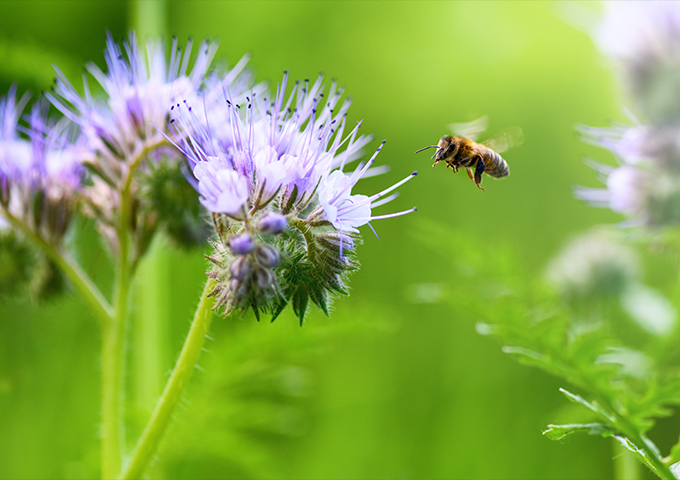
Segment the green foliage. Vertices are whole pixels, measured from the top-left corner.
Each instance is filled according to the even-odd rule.
[[[586,424],[548,425],[548,428],[542,433],[552,440],[560,440],[572,433],[579,432],[584,432],[590,435],[596,435],[606,437],[613,435],[613,430],[608,425],[600,423],[590,423]]]
[[[305,235],[306,250],[296,250],[296,245],[305,240],[295,234],[289,235],[284,251],[284,260],[278,274],[282,295],[274,311],[272,321],[274,321],[286,306],[290,303],[302,326],[310,299],[328,317],[331,302],[334,295],[349,295],[345,283],[349,274],[359,268],[354,248],[347,248],[348,239],[356,246],[360,243],[359,237],[345,235],[345,245],[343,245],[343,256],[339,257],[340,245],[337,236],[323,230]]]
[[[562,297],[541,278],[536,278],[524,273],[511,251],[500,245],[484,246],[456,232],[452,232],[435,225],[423,224],[419,238],[432,246],[445,240],[457,246],[451,265],[459,271],[467,271],[465,293],[454,289],[451,300],[456,305],[464,304],[469,315],[485,320],[477,325],[478,333],[496,336],[504,344],[503,351],[523,364],[539,368],[565,380],[583,392],[581,396],[561,389],[566,398],[588,410],[577,422],[563,425],[549,425],[544,435],[556,441],[576,431],[604,437],[614,436],[661,478],[673,478],[668,466],[677,461],[678,446],[672,447],[670,457],[662,457],[656,445],[646,436],[658,419],[671,415],[673,406],[680,405],[680,360],[673,345],[678,339],[678,329],[662,332],[651,330],[633,318],[633,313],[626,307],[631,290],[644,287],[634,285],[623,291],[620,303],[609,295],[589,295],[586,300],[568,296]],[[596,422],[581,422],[592,419]]]

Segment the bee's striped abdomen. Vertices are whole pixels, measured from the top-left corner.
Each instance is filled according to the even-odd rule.
[[[487,148],[487,155],[484,156],[485,169],[485,173],[493,177],[498,178],[506,176],[509,174],[509,168],[505,160],[498,154],[492,150]]]

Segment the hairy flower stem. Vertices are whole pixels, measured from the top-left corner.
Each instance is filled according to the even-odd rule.
[[[295,218],[289,220],[290,225],[296,228],[303,236],[307,245],[307,249],[308,259],[312,262],[316,251],[316,246],[313,234],[311,231],[311,228],[309,224],[303,221]]]
[[[124,441],[124,432],[121,408],[124,388],[123,381],[124,353],[130,277],[129,242],[128,233],[129,192],[124,191],[121,197],[121,208],[118,235],[119,247],[114,295],[115,316],[111,325],[104,332],[103,338],[102,367],[102,479],[107,480],[118,477],[121,467],[121,453]]]
[[[627,449],[617,440],[613,438],[613,480],[640,480],[641,476],[639,467],[640,463],[628,449]]]
[[[107,480],[116,478],[120,470],[124,431],[122,424],[121,406],[123,394],[123,374],[126,312],[127,301],[122,299],[127,297],[128,292],[127,283],[120,281],[118,285],[115,298],[116,314],[111,324],[103,332],[102,369],[102,479]],[[119,272],[118,278],[124,278]]]
[[[130,232],[133,177],[138,167],[146,157],[151,148],[147,147],[138,152],[130,164],[121,193],[121,197],[117,232],[118,252],[116,277],[113,302],[115,314],[111,325],[104,330],[102,357],[102,478],[105,480],[117,478],[121,470],[121,462],[125,436],[122,407],[124,395],[124,387],[125,343],[128,312],[129,289],[132,275],[132,263],[130,257]]]
[[[207,296],[215,287],[214,279],[208,279],[187,337],[174,369],[156,406],[152,415],[136,445],[129,463],[121,475],[120,479],[139,479],[153,456],[166,429],[172,414],[192,374],[203,347],[208,330],[212,320],[214,299]]]

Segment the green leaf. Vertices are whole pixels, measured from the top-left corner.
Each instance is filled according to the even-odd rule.
[[[630,451],[635,454],[638,459],[645,465],[650,465],[650,462],[647,460],[645,451],[640,449],[626,437],[618,435],[613,435],[613,439],[614,438],[621,443],[620,444]]]
[[[596,402],[589,402],[579,395],[570,392],[563,388],[558,389],[571,401],[582,405],[596,414],[606,420],[612,424],[616,424],[616,419],[610,414],[599,406]]]
[[[272,314],[271,322],[274,322],[283,311],[287,305],[288,304],[286,300],[287,299],[281,298],[278,303],[274,306]]]
[[[294,311],[300,322],[300,326],[302,326],[307,307],[308,306],[309,296],[307,292],[300,289],[294,295],[292,300],[292,304]]]
[[[584,432],[590,435],[598,435],[604,438],[612,436],[615,433],[611,426],[600,423],[589,423],[585,424],[574,424],[556,425],[550,424],[542,434],[553,440],[559,440],[570,434],[577,432]]]
[[[669,457],[670,457],[671,461],[675,462],[674,465],[677,465],[680,461],[680,441],[674,445],[671,449]]]
[[[544,368],[548,362],[545,355],[542,354],[523,347],[515,346],[502,346],[502,351],[507,354],[516,357],[517,360],[524,364]]]

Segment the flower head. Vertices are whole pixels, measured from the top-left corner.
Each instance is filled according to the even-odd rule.
[[[66,118],[56,122],[48,119],[45,102],[36,102],[27,118],[27,126],[20,125],[20,118],[28,99],[26,95],[17,101],[16,88],[12,87],[8,96],[0,100],[0,120],[1,124],[0,149],[0,204],[7,214],[21,219],[38,232],[47,240],[55,243],[59,242],[69,224],[76,196],[81,188],[84,169],[77,159],[82,144]],[[25,132],[28,138],[20,136],[20,132]]]
[[[212,213],[219,240],[215,245],[216,253],[210,258],[216,268],[209,274],[220,281],[214,293],[226,310],[252,308],[258,316],[261,310],[276,316],[290,303],[302,322],[309,300],[328,313],[329,292],[346,293],[345,281],[348,272],[357,266],[353,258],[359,227],[370,221],[410,213],[413,209],[386,215],[373,215],[371,210],[396,198],[396,194],[383,198],[415,175],[410,176],[382,192],[369,196],[352,193],[359,180],[376,172],[373,165],[382,145],[366,163],[361,163],[348,173],[344,170],[359,158],[363,148],[371,139],[358,133],[359,123],[346,135],[346,114],[350,102],[341,102],[342,92],[333,81],[326,97],[322,77],[313,82],[296,83],[286,96],[287,72],[271,101],[264,92],[250,92],[243,104],[237,104],[229,88],[224,88],[224,100],[228,114],[226,123],[216,124],[198,114],[189,101],[174,103],[171,124],[175,134],[173,143],[186,157],[192,173],[190,180],[201,196],[201,202]],[[234,248],[244,235],[255,241],[254,247],[246,252]]]
[[[200,48],[192,69],[188,69],[192,43],[188,43],[184,53],[179,49],[177,39],[173,40],[170,57],[167,61],[163,42],[149,41],[144,50],[137,42],[135,34],[131,33],[128,40],[119,45],[109,33],[105,53],[107,72],[102,71],[97,65],[89,64],[87,69],[105,91],[104,101],[93,98],[86,82],[84,98],[78,93],[61,71],[57,69],[56,88],[48,97],[65,115],[80,126],[87,140],[91,153],[98,160],[88,159],[100,166],[110,177],[116,178],[124,167],[118,164],[127,162],[136,157],[145,148],[151,148],[163,142],[163,137],[155,125],[165,125],[168,117],[168,106],[178,98],[196,100],[217,48],[217,43],[205,42]]]
[[[154,173],[161,172],[168,178],[175,178],[174,171],[179,171],[182,157],[166,142],[171,105],[182,100],[191,102],[200,113],[201,121],[221,123],[227,120],[227,108],[221,101],[223,89],[229,89],[238,100],[245,94],[248,75],[244,68],[248,59],[244,58],[231,71],[220,66],[209,72],[218,43],[206,41],[201,44],[194,61],[190,62],[192,42],[182,51],[174,38],[168,57],[163,42],[150,40],[144,45],[139,44],[133,31],[125,42],[117,43],[109,33],[105,50],[106,70],[90,63],[86,69],[104,90],[103,98],[94,97],[85,82],[85,94],[81,95],[58,68],[55,89],[46,95],[62,113],[80,128],[84,141],[80,153],[81,161],[87,164],[92,175],[89,185],[83,192],[85,213],[98,218],[100,231],[108,239],[113,250],[117,249],[117,229],[121,215],[121,192],[125,191],[133,200],[127,204],[140,205],[136,210],[137,219],[132,217],[142,254],[156,228],[163,226],[172,234],[177,231],[187,238],[201,237],[186,233],[200,223],[191,213],[195,210],[193,205],[183,205],[184,196],[177,185],[160,185]],[[221,191],[207,192],[204,198],[227,210],[231,207],[223,203],[225,195]],[[174,205],[163,205],[171,201],[181,202]]]
[[[577,196],[596,205],[608,207],[631,218],[629,224],[655,227],[680,226],[680,61],[680,5],[675,2],[651,2],[612,2],[607,5],[602,19],[593,31],[595,41],[602,51],[614,60],[636,109],[644,115],[645,123],[640,122],[629,112],[633,125],[604,128],[581,127],[585,140],[612,152],[620,165],[613,167],[591,161],[590,165],[595,169],[606,186],[605,190],[577,188]]]
[[[614,59],[623,77],[624,81],[636,104],[637,108],[653,121],[676,121],[680,120],[680,44],[680,5],[676,2],[654,1],[643,2],[608,2],[602,20],[592,33],[595,41],[604,54]]]

